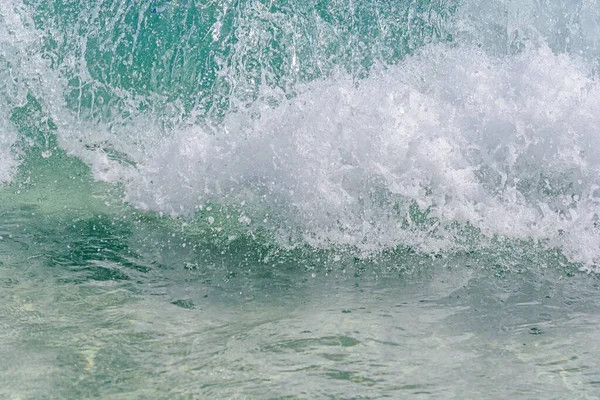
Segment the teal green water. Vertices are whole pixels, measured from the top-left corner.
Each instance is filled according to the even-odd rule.
[[[597,6],[588,2],[368,1],[10,0],[0,12],[0,205],[0,399],[540,399],[593,399],[600,396],[599,344],[600,170],[597,65]]]
[[[378,2],[374,4],[319,1],[312,2],[270,1],[243,2],[227,1],[190,2],[184,1],[145,2],[127,1],[101,1],[84,4],[68,1],[27,1],[33,9],[31,19],[43,33],[42,50],[56,65],[60,65],[68,82],[66,102],[80,114],[114,122],[116,117],[153,110],[159,113],[188,114],[194,106],[203,115],[221,115],[237,107],[241,107],[258,98],[261,84],[276,90],[273,97],[293,95],[295,84],[310,81],[329,75],[336,70],[348,71],[356,80],[365,77],[376,63],[395,63],[427,42],[450,39],[450,34],[444,29],[456,6],[455,2],[429,0],[412,4],[401,2]]]

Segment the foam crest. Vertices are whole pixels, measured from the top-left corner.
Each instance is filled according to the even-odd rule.
[[[33,0],[30,9],[11,1],[0,23],[1,77],[8,95],[0,99],[0,179],[6,180],[16,165],[14,150],[17,136],[10,127],[10,111],[34,96],[50,119],[60,146],[88,163],[97,179],[124,183],[127,201],[139,208],[190,217],[209,207],[235,207],[239,225],[250,233],[265,229],[283,245],[307,244],[322,248],[347,246],[367,254],[407,245],[423,252],[469,250],[484,238],[533,240],[561,249],[566,256],[591,268],[600,262],[600,143],[599,86],[594,70],[600,49],[597,37],[600,16],[594,2],[460,2],[431,1],[399,7],[384,5],[347,8],[334,4],[315,5],[296,2],[274,7],[261,2],[209,4],[210,13],[193,2],[152,13],[149,3],[99,1],[64,5],[61,15],[53,15],[53,1]]]
[[[449,227],[456,221],[475,227],[488,236],[543,240],[560,247],[575,260],[591,264],[597,261],[600,250],[597,209],[600,201],[600,136],[597,129],[600,117],[594,110],[600,99],[600,88],[586,63],[571,56],[554,54],[545,44],[514,56],[494,57],[469,47],[431,46],[397,66],[385,69],[357,85],[352,79],[343,75],[305,85],[296,97],[274,108],[259,103],[246,113],[230,114],[218,128],[191,126],[184,128],[149,152],[128,184],[128,200],[139,207],[177,214],[191,214],[209,202],[244,204],[247,218],[278,233],[282,239],[301,240],[315,246],[348,245],[367,251],[377,251],[400,245],[412,245],[423,251],[442,251],[459,247]],[[271,226],[268,222],[267,209],[284,216]]]

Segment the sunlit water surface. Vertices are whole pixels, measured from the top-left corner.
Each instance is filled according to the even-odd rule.
[[[595,0],[417,0],[413,1],[295,0],[4,0],[0,9],[0,399],[600,399],[600,79],[600,4]]]
[[[142,222],[131,211],[126,218],[101,215],[40,215],[38,207],[22,207],[5,210],[0,217],[0,397],[11,399],[103,398],[108,399],[255,399],[448,398],[593,399],[600,393],[600,315],[600,280],[571,267],[559,267],[542,262],[509,270],[482,256],[432,258],[402,253],[381,262],[333,257],[324,267],[318,260],[276,258],[277,265],[249,260],[231,250],[183,247],[185,235]]]

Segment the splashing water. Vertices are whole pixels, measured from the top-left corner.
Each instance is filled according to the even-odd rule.
[[[42,398],[53,386],[60,398],[192,398],[289,398],[399,397],[399,393],[444,398],[463,398],[456,381],[478,398],[537,398],[548,391],[570,399],[597,394],[600,377],[590,369],[597,355],[597,279],[600,263],[600,90],[598,79],[600,4],[589,0],[502,1],[454,0],[386,1],[323,0],[301,1],[7,0],[0,11],[0,186],[0,268],[0,358],[20,360],[0,394],[13,398]],[[487,378],[515,382],[513,387],[481,384],[476,372],[490,368]],[[0,375],[11,370],[0,362]]]
[[[454,228],[457,223],[477,229],[483,238],[532,239],[560,249],[572,260],[593,269],[600,253],[598,228],[599,162],[594,108],[599,92],[594,73],[596,46],[590,4],[567,7],[568,22],[558,19],[552,26],[533,4],[485,7],[481,4],[425,3],[417,6],[377,5],[343,8],[328,4],[268,4],[260,2],[211,4],[100,2],[85,5],[39,2],[12,8],[21,10],[16,22],[4,21],[5,29],[20,30],[19,37],[42,36],[27,43],[35,61],[13,71],[42,105],[63,148],[91,164],[96,178],[125,184],[125,200],[138,207],[184,216],[194,215],[209,203],[236,208],[250,229],[266,229],[282,244],[306,243],[320,248],[350,246],[364,253],[408,245],[426,253],[468,250]],[[6,158],[3,179],[14,169],[14,157]],[[410,210],[417,212],[425,222],[417,224]],[[15,142],[15,134],[2,136],[7,143]],[[481,28],[494,18],[495,24]]]

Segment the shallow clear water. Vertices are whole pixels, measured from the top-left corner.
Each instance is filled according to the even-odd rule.
[[[92,263],[85,282],[73,282],[74,272],[61,263],[41,274],[32,270],[41,266],[33,259],[7,267],[3,256],[2,289],[2,395],[8,398],[386,398],[594,398],[598,394],[600,377],[598,367],[598,280],[585,276],[568,276],[551,272],[513,273],[500,278],[481,266],[465,267],[465,260],[440,263],[417,274],[371,273],[356,278],[341,266],[327,274],[304,272],[261,274],[197,273],[173,266],[124,275],[123,266],[109,261]],[[99,268],[105,268],[122,279],[99,273]]]
[[[3,398],[405,398],[595,398],[599,392],[600,280],[573,267],[559,263],[555,254],[517,262],[504,255],[477,254],[436,258],[401,252],[374,260],[344,259],[344,254],[332,257],[285,253],[268,249],[224,248],[212,246],[183,247],[190,239],[184,227],[178,231],[156,225],[133,211],[120,210],[117,216],[101,208],[107,200],[107,193],[71,195],[68,209],[49,209],[65,193],[51,185],[44,188],[47,198],[39,198],[35,190],[22,189],[18,195],[33,202],[8,206],[15,195],[3,191],[4,210],[1,216],[0,271],[1,392]]]
[[[8,0],[0,11],[0,399],[345,399],[416,398],[431,399],[591,399],[600,398],[600,133],[598,68],[600,8],[596,1],[358,1]]]

